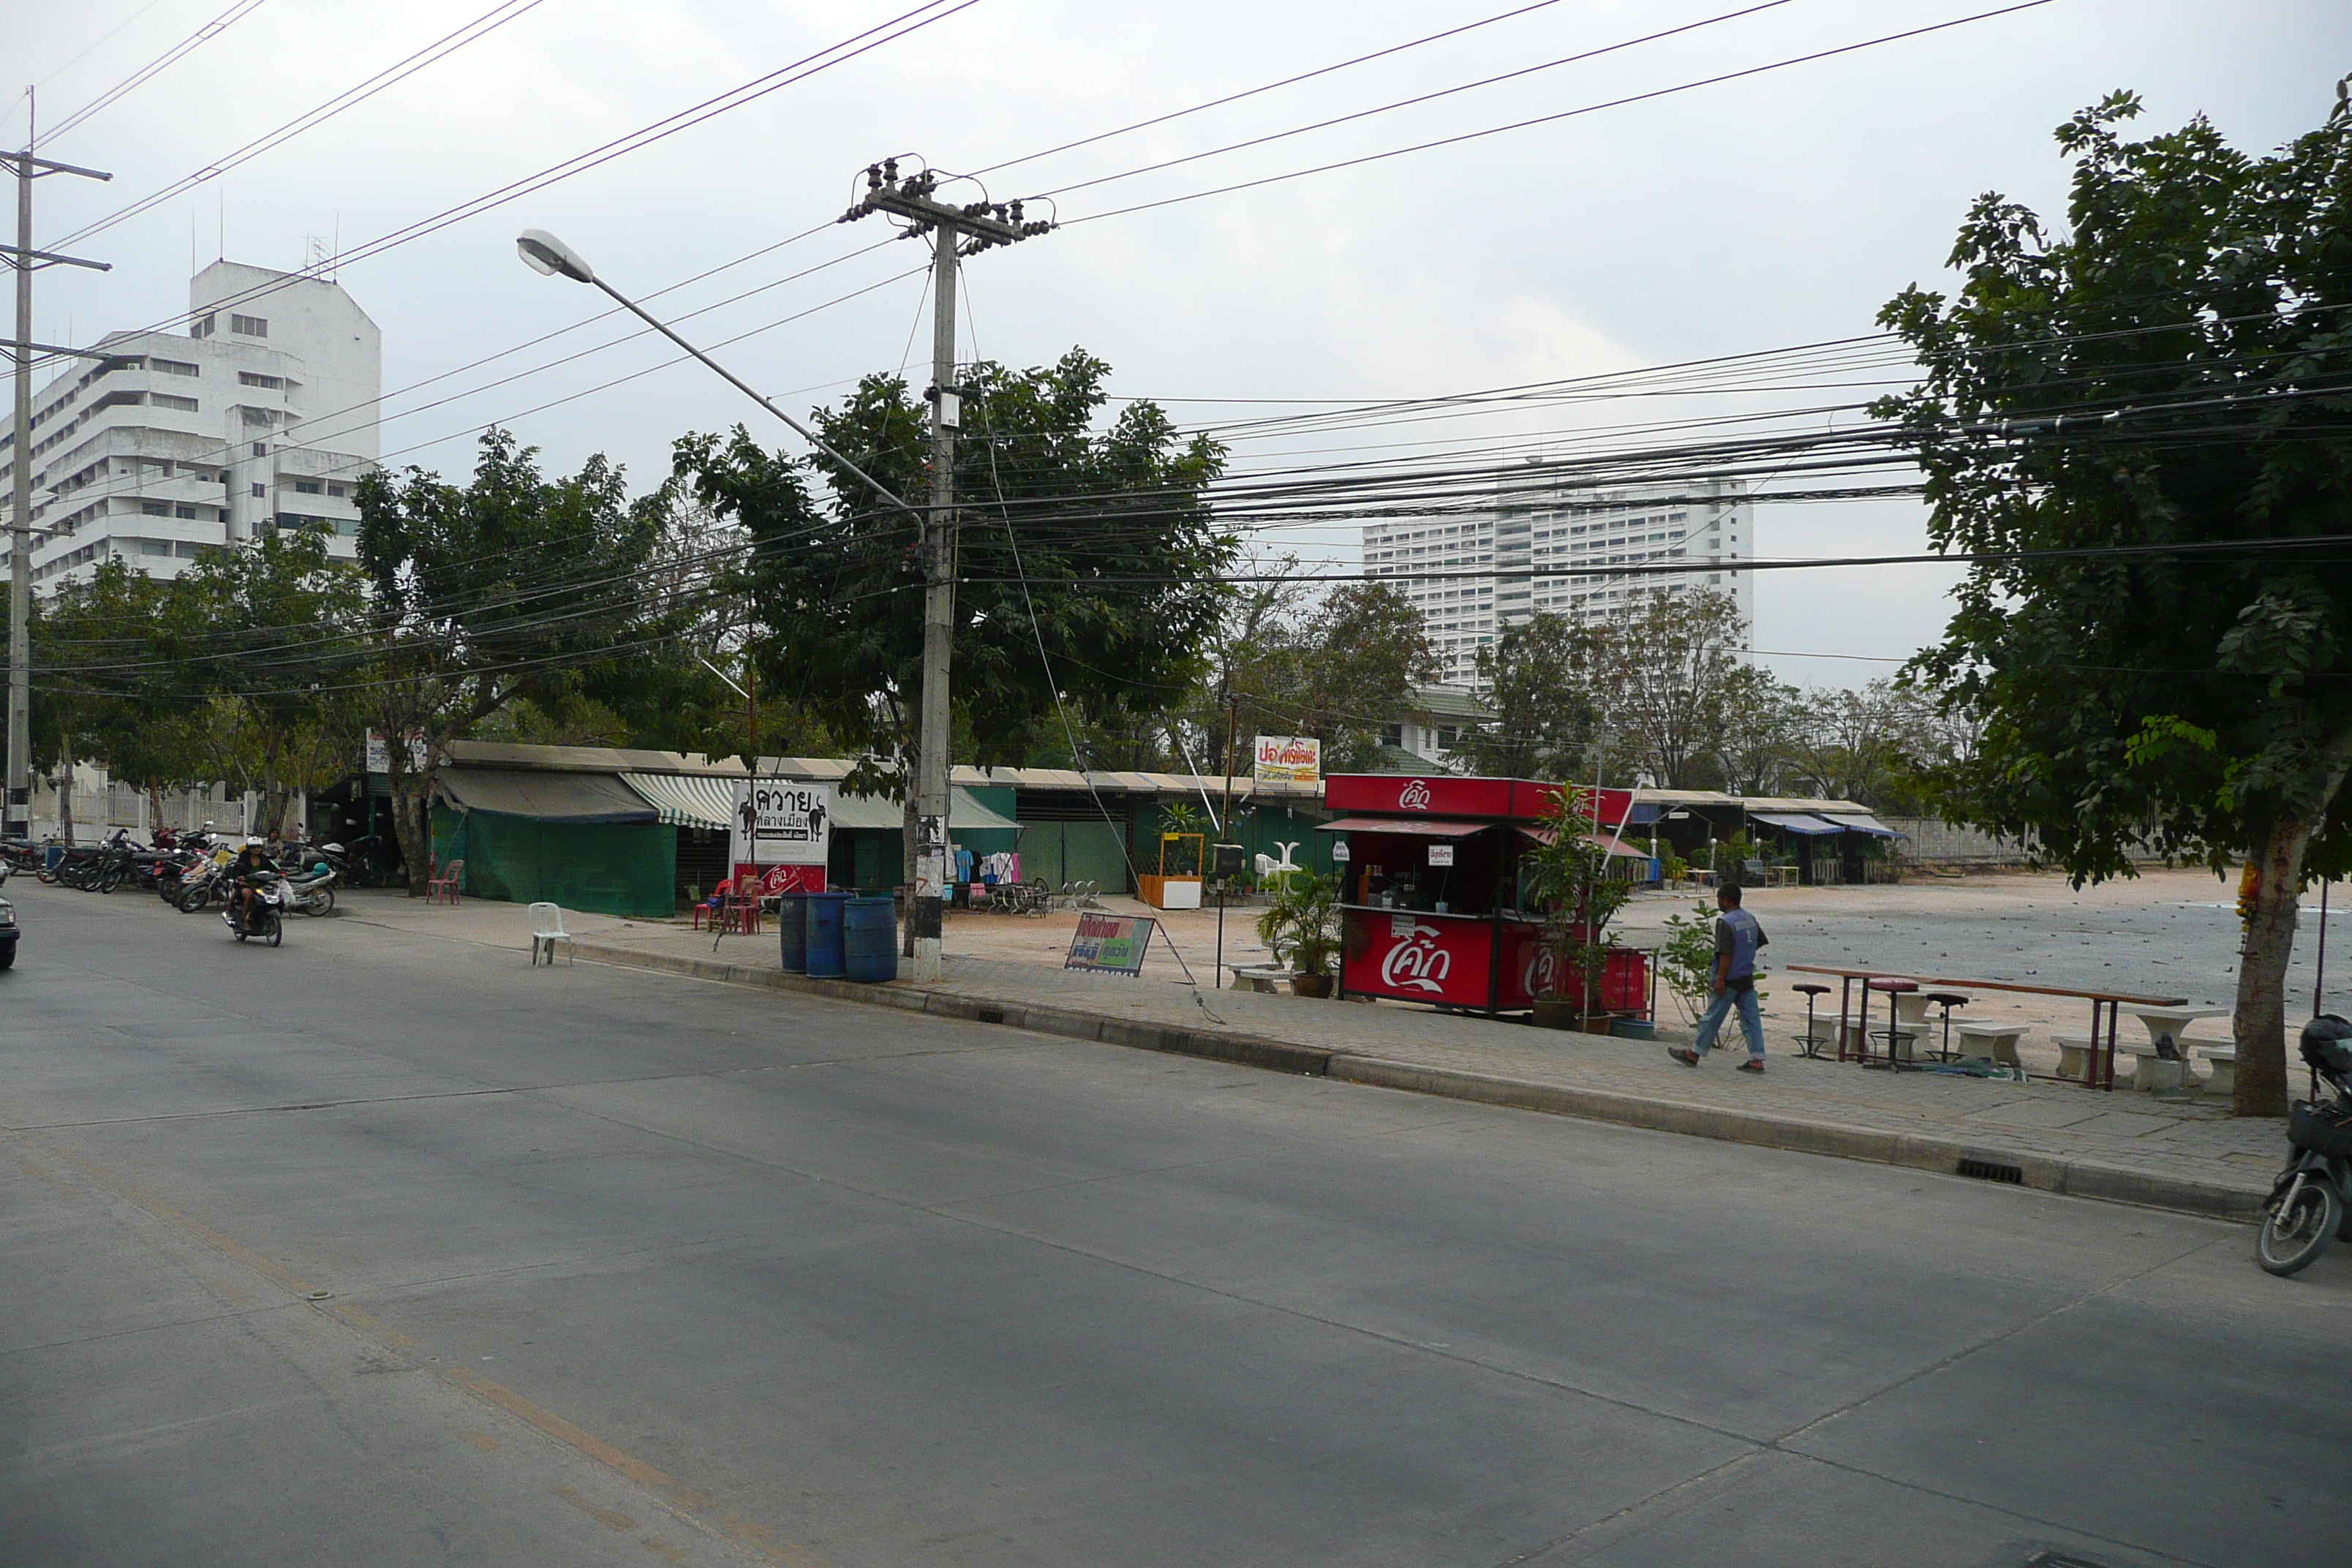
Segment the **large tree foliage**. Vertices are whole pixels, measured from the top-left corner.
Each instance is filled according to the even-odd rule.
[[[61,587],[36,624],[37,689],[51,719],[46,729],[56,759],[100,761],[116,779],[150,789],[202,782],[228,782],[261,795],[257,831],[278,830],[294,792],[332,784],[356,756],[340,672],[348,668],[362,595],[356,572],[330,557],[324,536],[308,530],[268,535],[248,547],[211,551],[174,578],[154,578],[118,560],[102,563],[89,578]]]
[[[1907,289],[1882,314],[1921,356],[1927,381],[1884,408],[1923,462],[1939,549],[2023,554],[1972,566],[1943,644],[1917,661],[1918,679],[1985,720],[1979,750],[1957,773],[1956,815],[2006,834],[2029,830],[2079,881],[2128,874],[2137,844],[2223,866],[2243,856],[2259,872],[2235,1005],[2240,1112],[2274,1114],[2284,1108],[2284,975],[2292,949],[2298,892],[2315,869],[2343,870],[2352,849],[2342,785],[2352,758],[2352,598],[2338,551],[2248,546],[2121,555],[2116,547],[2220,545],[2352,532],[2352,115],[2341,100],[2323,126],[2266,158],[2237,152],[2204,120],[2142,142],[2125,142],[2115,129],[2139,107],[2121,92],[2061,127],[2058,142],[2075,162],[2064,234],[1997,194],[1978,200],[1949,259],[1967,278],[1956,299]]]
[[[630,501],[620,468],[595,455],[574,478],[550,479],[541,475],[535,448],[520,447],[509,432],[486,432],[472,483],[460,487],[413,467],[401,477],[372,473],[360,486],[359,559],[368,584],[366,659],[353,677],[368,722],[388,738],[396,828],[413,893],[420,893],[432,865],[425,813],[446,748],[519,696],[560,712],[576,701],[583,670],[674,638],[680,627],[645,591],[645,575],[670,498],[666,489]]]
[[[1218,617],[1232,544],[1213,528],[1202,491],[1221,468],[1223,451],[1205,439],[1182,439],[1156,405],[1136,400],[1105,423],[1108,366],[1076,349],[1053,366],[1015,372],[987,362],[965,368],[955,479],[961,532],[950,679],[961,762],[1023,763],[1040,744],[1064,749],[1061,718],[1164,706],[1199,674],[1199,650]],[[767,689],[797,703],[837,743],[863,758],[860,781],[908,798],[919,743],[923,598],[917,521],[823,454],[807,459],[769,451],[740,426],[730,436],[689,435],[676,448],[676,474],[703,507],[744,531],[748,547],[737,583],[755,617],[749,644]],[[898,496],[919,505],[929,498],[929,416],[900,377],[869,375],[840,407],[814,412],[820,434]]]
[[[1652,591],[1630,605],[1622,617],[1606,624],[1600,717],[1614,751],[1643,781],[1661,788],[1710,787],[1722,778],[1716,763],[1723,736],[1733,727],[1759,723],[1769,677],[1747,660],[1748,628],[1730,595],[1695,588],[1685,592]]]
[[[1496,720],[1471,731],[1458,750],[1481,773],[1556,780],[1591,779],[1595,760],[1591,752],[1599,734],[1610,649],[1606,628],[1544,612],[1503,630],[1495,643],[1477,650],[1475,670]]]
[[[1341,770],[1371,765],[1386,729],[1414,712],[1415,688],[1434,679],[1440,669],[1423,619],[1400,589],[1385,583],[1348,583],[1322,592],[1305,583],[1282,583],[1260,587],[1239,599],[1221,635],[1217,658],[1221,695],[1244,748],[1257,733],[1313,737],[1323,742],[1325,768]]]

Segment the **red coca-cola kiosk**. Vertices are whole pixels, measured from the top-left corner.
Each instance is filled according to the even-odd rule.
[[[1336,836],[1332,855],[1341,890],[1340,994],[1417,1002],[1493,1015],[1530,1010],[1537,1000],[1578,999],[1581,977],[1570,973],[1555,986],[1556,956],[1545,943],[1540,912],[1521,908],[1518,870],[1522,851],[1542,839],[1561,785],[1528,780],[1448,775],[1332,774],[1326,779],[1325,807],[1337,815],[1319,830]],[[1647,953],[1624,949],[1612,953],[1601,976],[1601,1009],[1646,1018],[1650,994]],[[1632,791],[1598,791],[1594,830],[1605,837],[1621,826],[1632,805]]]

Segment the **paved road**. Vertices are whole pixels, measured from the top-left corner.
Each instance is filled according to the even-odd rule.
[[[2256,1272],[2242,1229],[1881,1168],[1685,1140],[599,967],[527,972],[520,955],[343,921],[302,923],[278,952],[234,947],[215,918],[17,884],[30,934],[0,1005],[0,1559],[30,1564],[790,1563],[864,1565],[2016,1564],[2046,1549],[2107,1564],[2338,1563],[2352,1540],[2352,1418],[2341,1377],[2352,1259],[2332,1257],[2292,1284]]]

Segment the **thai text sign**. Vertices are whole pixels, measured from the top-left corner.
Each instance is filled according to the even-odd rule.
[[[1349,910],[1343,950],[1343,981],[1348,993],[1484,1008],[1488,1004],[1493,933],[1487,921],[1434,917],[1402,911],[1393,913]]]
[[[778,779],[754,779],[736,782],[731,860],[739,864],[824,866],[828,858],[832,795],[831,786]]]
[[[1081,913],[1066,960],[1066,968],[1139,975],[1155,921],[1148,917],[1125,917],[1097,913]]]
[[[1314,785],[1320,781],[1320,741],[1315,737],[1255,736],[1254,782],[1257,784]]]

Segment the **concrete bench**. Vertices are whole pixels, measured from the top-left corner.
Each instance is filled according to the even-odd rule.
[[[1286,988],[1291,977],[1290,970],[1272,965],[1228,965],[1234,976],[1233,989],[1268,994],[1276,993]]]
[[[2144,1092],[2177,1092],[2183,1087],[2185,1064],[2179,1058],[2165,1058],[2154,1040],[2138,1041],[2118,1038],[2116,1047],[2118,1061],[2126,1057],[2134,1061],[2129,1086],[2134,1090]]]
[[[2089,1082],[2095,1050],[2091,1037],[2079,1035],[2053,1034],[2051,1038],[2061,1053],[2057,1074],[2060,1079],[2079,1082]]]
[[[2030,1030],[2030,1026],[1978,1022],[1956,1021],[1954,1026],[1960,1055],[1964,1057],[1982,1056],[2000,1064],[2022,1068],[2017,1043]]]
[[[2155,1043],[2118,1037],[2115,1045],[2119,1086],[2143,1091],[2164,1089],[2168,1078],[2172,1089],[2180,1088],[2179,1061],[2160,1061]],[[2061,1034],[2051,1037],[2061,1051],[2058,1077],[2073,1081],[2088,1082],[2099,1045],[2091,1036]],[[2126,1058],[2135,1061],[2129,1079],[2124,1079],[2121,1069]]]
[[[2178,1043],[2185,1053],[2192,1049],[2203,1057],[2211,1071],[2197,1087],[2209,1093],[2231,1097],[2234,1092],[2234,1075],[2239,1051],[2233,1041],[2213,1041],[2182,1038]]]

